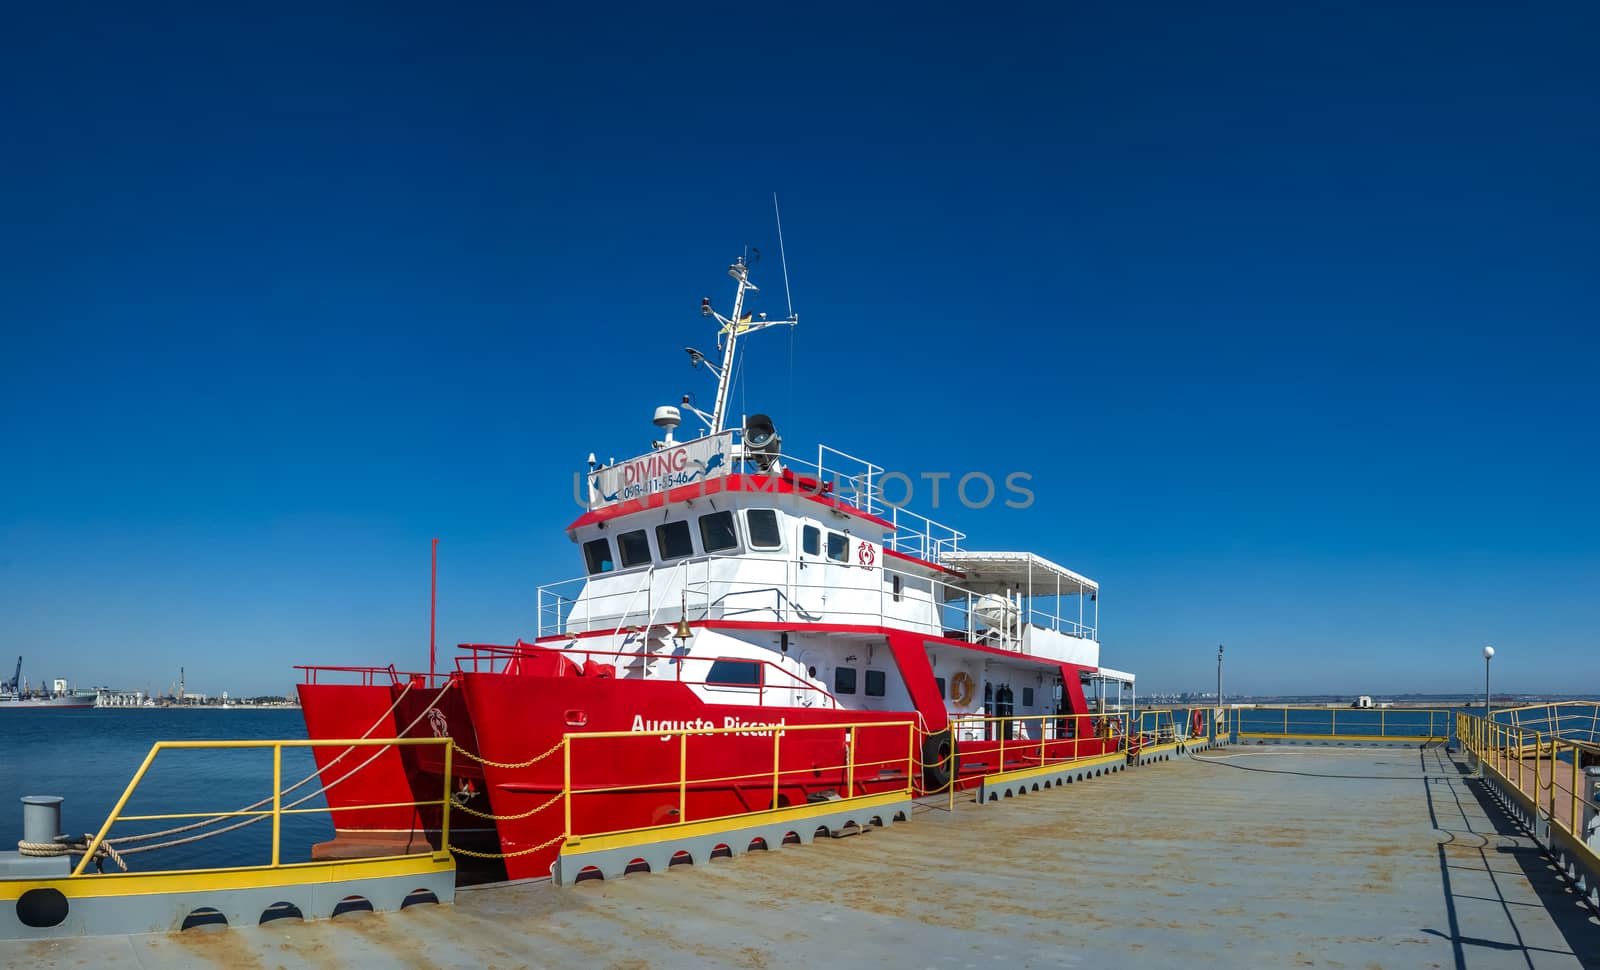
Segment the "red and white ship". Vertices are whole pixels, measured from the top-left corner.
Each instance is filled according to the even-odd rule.
[[[539,588],[536,637],[508,645],[463,644],[448,674],[404,674],[391,668],[309,667],[298,691],[311,738],[452,736],[469,756],[455,755],[449,785],[464,812],[451,814],[451,843],[504,855],[507,877],[548,876],[564,832],[597,833],[906,787],[907,745],[919,754],[916,788],[934,792],[986,773],[1012,767],[1115,750],[1118,740],[1072,716],[1091,713],[1090,697],[1133,684],[1133,676],[1099,666],[1097,583],[1033,553],[968,551],[964,533],[883,501],[885,469],[822,445],[811,462],[784,451],[772,421],[759,413],[725,428],[739,343],[762,329],[798,323],[745,312],[755,288],[743,258],[728,268],[736,287],[731,315],[701,306],[719,325],[720,366],[691,351],[719,379],[712,411],[662,406],[654,415],[664,437],[639,457],[601,466],[590,457],[588,509],[567,527],[585,575]],[[440,797],[445,767],[436,747],[316,751],[339,837],[319,850],[335,856],[438,843],[439,812],[405,804]],[[885,724],[855,730],[853,758],[841,757],[851,731],[785,729],[847,722]],[[749,728],[668,745],[662,732],[707,728]],[[629,738],[577,742],[560,755],[563,735],[629,731]],[[685,410],[705,427],[698,437],[675,438]],[[560,800],[567,771],[575,781],[569,829]],[[974,715],[1035,718],[1002,724],[953,720]],[[679,790],[682,761],[699,780]]]

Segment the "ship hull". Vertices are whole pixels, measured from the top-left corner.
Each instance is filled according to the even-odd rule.
[[[334,840],[313,847],[314,859],[351,858],[433,851],[441,847],[441,800],[445,795],[442,757],[437,746],[370,747],[328,745],[312,749],[336,833]],[[447,688],[426,688],[401,684],[306,684],[297,687],[308,737],[315,740],[422,738],[443,736],[445,723],[463,729],[470,725],[462,695]],[[496,841],[492,827],[461,820],[451,838],[458,845],[492,849]],[[474,750],[477,741],[469,732],[454,738],[457,744]],[[477,772],[469,763],[451,774],[467,780]]]
[[[91,695],[86,697],[80,696],[63,695],[54,697],[18,699],[0,699],[0,711],[32,709],[90,709],[95,707],[95,697]]]

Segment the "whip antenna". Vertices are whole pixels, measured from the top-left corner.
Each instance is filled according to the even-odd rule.
[[[777,194],[775,191],[773,197],[774,203],[775,217],[780,245],[780,257],[785,285],[786,302],[790,319],[794,317],[785,253],[781,225],[781,214],[779,210]]]

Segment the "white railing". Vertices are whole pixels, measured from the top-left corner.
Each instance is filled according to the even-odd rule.
[[[942,556],[959,550],[965,533],[886,501],[884,479],[889,473],[880,465],[819,443],[815,463],[786,453],[777,457],[784,467],[798,476],[815,478],[826,496],[860,511],[887,519],[894,527],[894,534],[885,543],[891,550],[933,562],[940,562]],[[758,472],[753,459],[737,457],[743,454],[742,433],[738,428],[722,433],[728,436],[731,453],[727,466],[719,474],[734,472],[741,464],[748,473]],[[645,458],[648,454],[620,463],[624,465]],[[702,438],[678,443],[683,448]],[[708,471],[705,478],[718,477]]]
[[[1094,640],[1095,628],[1059,613],[1060,599],[1053,597],[1024,598],[1006,623],[988,623],[979,612],[984,595],[954,584],[892,568],[875,569],[828,561],[713,555],[684,559],[668,567],[639,567],[633,570],[585,576],[539,586],[537,593],[537,636],[544,637],[608,630],[620,635],[625,629],[688,621],[729,619],[787,623],[845,623],[870,624],[953,638],[1020,652],[1027,627],[1053,630],[1072,637]],[[761,579],[739,579],[735,567],[771,570]],[[593,582],[617,587],[598,594],[589,589]],[[889,579],[896,575],[902,578],[898,600]],[[857,582],[826,581],[828,575],[857,578]]]
[[[886,546],[891,550],[933,562],[940,562],[943,555],[959,551],[965,533],[887,501],[885,497],[885,477],[890,474],[882,466],[819,443],[815,465],[792,456],[783,456],[784,464],[798,474],[811,475],[821,482],[832,486],[830,497],[864,512],[887,519],[894,527],[894,534],[886,540]]]

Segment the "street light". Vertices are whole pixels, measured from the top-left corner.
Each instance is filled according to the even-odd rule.
[[[1482,652],[1485,662],[1485,719],[1489,717],[1491,708],[1490,705],[1490,671],[1489,673],[1490,662],[1495,653],[1494,647],[1485,645]]]
[[[1218,647],[1217,664],[1217,705],[1219,708],[1223,705],[1222,682],[1222,666],[1224,647],[1220,643]]]

